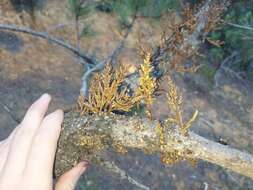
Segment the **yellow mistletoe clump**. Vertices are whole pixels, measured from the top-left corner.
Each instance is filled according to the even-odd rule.
[[[84,98],[81,94],[78,101],[77,108],[81,115],[83,115],[86,113],[101,113],[105,112],[110,113],[114,111],[121,111],[128,112],[134,105],[141,100],[137,97],[133,97],[129,95],[126,88],[122,87],[123,82],[126,77],[127,71],[124,66],[120,65],[118,69],[114,70],[108,63],[104,69],[101,73],[96,73],[93,77],[90,84],[89,90],[89,94],[88,98]]]
[[[145,53],[143,64],[140,67],[140,71],[139,86],[130,96],[129,89],[125,86],[123,84],[127,76],[127,69],[121,64],[117,69],[113,69],[111,65],[107,64],[104,69],[101,73],[96,73],[92,78],[89,88],[89,95],[86,99],[84,96],[80,95],[77,105],[78,112],[82,115],[86,113],[109,113],[117,111],[129,112],[135,105],[139,105],[142,100],[146,105],[147,114],[150,119],[151,117],[151,107],[153,102],[155,89],[156,89],[156,82],[152,75],[153,67],[151,61],[151,53]]]
[[[153,67],[151,61],[151,54],[149,53],[145,53],[144,60],[144,61],[140,68],[140,73],[139,86],[136,92],[137,96],[141,96],[145,103],[147,107],[147,111],[148,117],[152,118],[151,117],[151,108],[154,98],[153,96],[157,85],[155,80],[152,76]]]
[[[198,114],[198,110],[196,110],[192,116],[188,121],[184,123],[182,113],[182,107],[183,99],[179,92],[177,87],[174,83],[170,77],[168,79],[168,87],[167,100],[170,107],[173,113],[173,115],[172,117],[168,119],[168,121],[174,123],[179,126],[180,131],[184,134],[187,134],[188,129],[190,128],[192,124],[196,119]]]

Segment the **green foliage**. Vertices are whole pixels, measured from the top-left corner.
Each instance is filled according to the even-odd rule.
[[[70,11],[71,9],[72,14],[73,14],[77,17],[86,16],[90,14],[93,9],[95,4],[94,3],[93,1],[89,1],[75,0],[68,0]]]
[[[162,14],[172,9],[176,9],[180,7],[180,0],[101,0],[97,1],[91,0],[68,0],[69,7],[72,13],[78,21],[78,17],[87,17],[90,15],[96,6],[96,9],[109,13],[113,13],[117,15],[121,26],[125,27],[129,26],[134,16],[157,18],[162,17]],[[91,26],[92,25],[86,25],[82,31],[81,36],[92,36],[93,32]]]
[[[91,37],[96,35],[97,34],[92,28],[91,24],[89,23],[87,23],[83,28],[81,33],[81,37]]]
[[[218,47],[215,47],[210,49],[210,54],[211,52],[212,56],[219,60],[222,60],[224,56],[225,53],[223,49]]]
[[[95,5],[94,1],[84,0],[68,0],[69,7],[73,15],[74,15],[76,20],[79,20],[80,16],[81,17],[87,18],[94,9]],[[83,28],[80,34],[80,37],[89,37],[95,35],[95,32],[93,31],[90,23],[86,23]]]
[[[178,9],[180,6],[180,1],[176,0],[148,0],[147,2],[147,6],[143,7],[142,12],[143,16],[158,18],[158,17],[162,16],[163,13],[171,9]]]
[[[222,60],[226,56],[230,54],[234,51],[239,52],[242,60],[240,64],[235,65],[235,70],[247,70],[249,63],[253,58],[253,53],[252,55],[253,47],[253,31],[234,26],[227,24],[221,29],[215,31],[210,34],[210,39],[215,41],[218,40],[223,41],[226,43],[220,47],[212,47],[210,51],[213,56],[219,60]],[[234,2],[227,12],[224,16],[224,20],[225,22],[253,28],[253,0],[249,1],[240,1]]]
[[[162,14],[171,9],[176,9],[180,7],[180,1],[178,0],[102,0],[98,5],[99,10],[107,12],[114,12],[119,18],[120,23],[123,25],[127,25],[129,24],[129,20],[135,15],[142,16],[140,17],[145,17],[158,18],[162,16]]]
[[[216,71],[215,70],[212,66],[205,64],[204,64],[199,68],[198,72],[202,74],[207,80],[211,82],[212,81]]]
[[[213,47],[210,50],[210,54],[211,52],[212,56],[219,60],[223,60],[222,59],[224,56],[224,50],[221,48],[217,47]],[[220,40],[222,38],[222,34],[221,31],[214,31],[216,32],[212,32],[210,35],[210,39],[216,41],[216,40]]]
[[[122,1],[116,1],[112,3],[112,9],[114,13],[116,13],[119,19],[120,24],[125,25],[129,25],[130,23],[129,19],[133,16],[138,9],[139,8],[138,5],[142,5],[138,3],[136,4],[134,0],[124,0]],[[140,1],[143,2],[142,0]]]

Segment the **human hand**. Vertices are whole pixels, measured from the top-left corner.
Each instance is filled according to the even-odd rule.
[[[56,151],[57,143],[60,134],[61,126],[63,119],[63,110],[58,110],[46,116],[45,117],[51,98],[49,95],[45,94],[31,105],[22,121],[15,129],[8,138],[0,142],[0,190],[53,190],[53,165]],[[86,169],[88,165],[88,162],[82,162],[61,176],[55,186],[55,190],[73,190],[77,181],[81,175]]]

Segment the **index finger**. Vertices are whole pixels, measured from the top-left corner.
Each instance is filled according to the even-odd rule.
[[[54,112],[45,117],[39,129],[36,134],[34,139],[32,143],[33,144],[32,148],[28,157],[27,164],[25,171],[25,176],[26,176],[30,179],[31,176],[36,176],[39,170],[40,172],[40,176],[45,178],[49,180],[52,179],[52,174],[53,166],[57,144],[60,133],[61,128],[61,124],[63,120],[63,112],[62,110],[58,110]],[[35,180],[34,178],[32,183],[37,183],[36,180],[41,180],[37,178]]]

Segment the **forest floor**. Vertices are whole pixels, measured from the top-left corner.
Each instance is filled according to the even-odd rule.
[[[43,93],[47,92],[52,95],[53,101],[49,111],[59,108],[66,110],[74,107],[79,93],[83,71],[82,66],[78,64],[78,59],[68,51],[47,41],[23,34],[0,31],[0,123],[0,140],[7,137],[20,120],[31,103]],[[191,74],[177,74],[175,78],[184,98],[184,108],[186,117],[197,109],[201,112],[197,121],[192,130],[201,135],[214,141],[225,141],[230,146],[253,153],[253,86],[251,81],[239,81],[233,76],[223,72],[219,75],[219,85],[215,86],[213,81],[208,80],[201,72]],[[157,156],[148,156],[136,151],[131,151],[125,156],[114,153],[110,153],[111,159],[120,167],[126,170],[128,174],[144,184],[155,190],[169,189],[182,190],[186,189],[193,190],[208,190],[253,189],[253,180],[237,174],[215,165],[201,161],[194,167],[186,162],[180,162],[172,166],[166,166],[161,164]],[[1,23],[12,24],[31,28],[37,31],[45,31],[52,35],[56,36],[74,44],[75,40],[73,19],[66,5],[59,0],[49,1],[42,11],[38,11],[32,16],[26,13],[17,13],[7,1],[1,1],[0,6],[0,17]],[[81,23],[89,22],[96,33],[92,36],[81,38],[81,48],[91,55],[97,56],[101,61],[116,47],[121,38],[117,18],[113,15],[99,12],[95,12],[91,17]],[[138,38],[141,33],[142,41],[153,46],[159,42],[162,30],[168,21],[166,17],[160,20],[144,19],[137,19],[130,35],[127,39],[123,50],[119,57],[119,61],[127,65],[130,73],[135,71],[142,61],[141,57],[138,53]],[[77,189],[106,189],[138,189],[125,181],[119,180],[118,176],[113,175],[93,165],[88,172],[83,176]],[[170,108],[163,102],[167,101],[164,96],[158,96],[153,108],[156,118],[167,118]],[[161,85],[166,88],[166,80]]]

